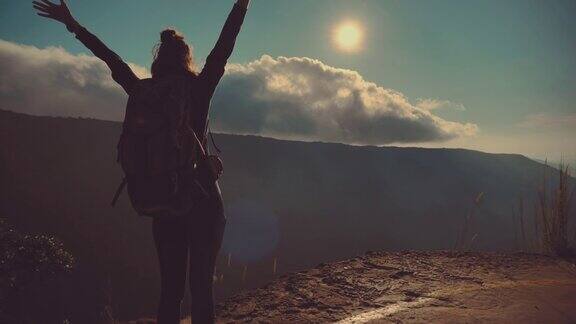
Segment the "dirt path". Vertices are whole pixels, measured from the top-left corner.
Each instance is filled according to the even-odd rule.
[[[462,253],[436,252],[408,252],[404,253],[370,253],[351,260],[329,264],[322,264],[311,270],[284,276],[263,288],[236,296],[219,306],[219,322],[254,322],[291,323],[312,322],[365,323],[409,322],[424,323],[434,322],[453,323],[499,322],[505,323],[576,323],[576,267],[573,263],[549,257],[524,254]]]
[[[468,289],[441,290],[407,302],[402,301],[374,310],[351,316],[336,323],[353,323],[405,322],[420,322],[424,323],[437,322],[472,323],[477,322],[530,323],[576,323],[575,299],[576,285],[573,280],[558,281],[548,280],[533,280],[527,281],[501,282]]]

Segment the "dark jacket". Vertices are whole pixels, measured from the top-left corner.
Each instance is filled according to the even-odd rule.
[[[197,78],[194,90],[197,103],[194,110],[193,127],[196,133],[200,136],[204,136],[206,132],[206,125],[212,97],[217,86],[225,71],[225,66],[233,50],[237,36],[240,30],[246,14],[246,9],[239,6],[235,5],[230,13],[217,42],[215,46],[207,58],[205,65],[198,76],[190,76]],[[126,92],[130,96],[131,90],[137,82],[141,81],[123,60],[94,35],[85,28],[81,26],[76,32],[76,38],[82,42],[96,56],[105,62],[112,72],[112,77]]]

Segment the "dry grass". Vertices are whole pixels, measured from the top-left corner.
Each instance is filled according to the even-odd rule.
[[[535,209],[536,214],[535,221],[535,225],[543,252],[561,256],[565,256],[574,252],[570,250],[568,237],[569,229],[569,217],[571,201],[573,195],[573,191],[570,185],[570,170],[568,166],[560,164],[557,174],[557,178],[549,179],[545,173],[541,186],[538,190],[538,197]]]
[[[512,207],[512,213],[513,221],[515,232],[514,234],[515,238],[515,244],[517,249],[523,252],[535,251],[535,246],[534,241],[529,239],[526,226],[525,203],[524,197],[520,196],[518,200],[518,204],[516,208]]]
[[[464,218],[461,230],[458,234],[454,247],[454,251],[470,251],[472,248],[478,236],[478,233],[472,233],[475,216],[478,212],[482,201],[484,197],[484,192],[480,192],[474,200],[470,210],[468,214]]]

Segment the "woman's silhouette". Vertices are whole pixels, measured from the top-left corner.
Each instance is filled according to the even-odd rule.
[[[214,311],[212,287],[216,256],[219,250],[226,220],[224,215],[221,194],[217,182],[213,182],[207,189],[210,198],[194,208],[190,217],[155,217],[153,221],[153,233],[159,258],[161,277],[161,295],[158,313],[158,324],[179,323],[181,301],[184,296],[187,267],[189,262],[189,281],[192,300],[191,314],[194,323],[214,323]],[[224,73],[226,63],[231,54],[250,0],[237,0],[227,20],[215,47],[207,58],[205,66],[199,74],[193,70],[191,52],[182,35],[172,29],[167,29],[161,32],[161,42],[155,53],[155,58],[151,68],[152,80],[174,75],[185,76],[194,79],[195,104],[193,110],[192,127],[196,134],[202,134],[205,143],[207,119],[211,99],[216,87]],[[38,10],[38,15],[59,21],[99,58],[105,62],[111,70],[113,79],[120,84],[129,96],[137,83],[141,81],[121,58],[73,18],[64,0],[57,4],[52,3],[47,0],[33,1],[34,8]]]

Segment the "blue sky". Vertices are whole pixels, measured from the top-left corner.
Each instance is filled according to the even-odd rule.
[[[450,101],[466,109],[437,109],[434,114],[452,121],[474,123],[481,129],[477,137],[427,145],[438,146],[468,147],[497,152],[516,152],[555,159],[561,153],[570,156],[576,152],[576,146],[567,139],[575,136],[576,94],[576,1],[568,0],[548,1],[522,0],[499,1],[487,0],[478,1],[354,0],[254,0],[231,62],[244,63],[259,59],[262,55],[315,58],[328,65],[357,71],[367,80],[401,92],[411,99],[428,98]],[[151,50],[162,28],[175,25],[194,46],[197,59],[202,62],[214,43],[233,1],[215,0],[196,1],[188,0],[70,0],[69,4],[77,19],[100,37],[126,60],[147,67],[151,61]],[[88,52],[60,26],[35,16],[29,2],[0,0],[0,39],[40,47],[60,45],[73,54]],[[335,49],[330,40],[330,33],[338,23],[346,20],[356,20],[365,30],[365,47],[358,53],[344,53]]]

